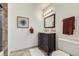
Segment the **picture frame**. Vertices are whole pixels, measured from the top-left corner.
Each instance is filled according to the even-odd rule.
[[[17,16],[17,28],[29,28],[29,18],[27,17]]]
[[[44,18],[44,28],[55,28],[55,14],[51,14],[53,15],[50,15]]]

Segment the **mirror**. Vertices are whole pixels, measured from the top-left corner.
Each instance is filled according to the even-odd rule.
[[[44,18],[44,28],[55,28],[55,14],[53,14],[49,16]]]

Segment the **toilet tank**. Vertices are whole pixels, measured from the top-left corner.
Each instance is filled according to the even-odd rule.
[[[68,39],[58,38],[58,49],[63,51],[71,55],[75,56],[79,56],[79,42],[73,41]]]

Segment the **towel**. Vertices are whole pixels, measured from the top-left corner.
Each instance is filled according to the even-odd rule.
[[[63,20],[63,34],[72,35],[73,35],[73,34],[75,27],[75,17],[73,15],[72,17],[66,18]]]

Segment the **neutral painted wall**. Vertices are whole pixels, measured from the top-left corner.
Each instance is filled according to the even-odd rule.
[[[55,25],[56,23],[56,29],[55,27],[56,31],[56,38],[57,36],[56,40],[57,44],[56,42],[56,47],[58,50],[58,38],[64,38],[69,40],[78,41],[79,43],[79,4],[75,4],[71,3],[73,4],[69,3],[71,4],[65,3],[52,3],[54,4],[50,4],[47,9],[51,7],[52,8],[53,8],[56,15],[56,20]],[[75,30],[73,35],[66,35],[62,34],[63,30],[62,32],[63,28],[63,24],[62,20],[65,18],[72,17],[70,16],[75,16]]]
[[[43,25],[44,25],[44,18],[42,16],[42,12],[43,10],[47,5],[43,7],[41,4],[39,8],[35,8],[38,7],[37,4],[9,4],[8,11],[9,9],[8,15],[9,13],[8,19],[9,17],[8,22],[8,39],[9,51],[19,50],[20,49],[27,48],[35,46],[39,45],[38,44],[38,32],[44,32],[45,29]],[[71,40],[75,40],[79,41],[79,4],[52,4],[47,8],[55,8],[54,10],[56,11],[54,11],[56,14],[56,31],[57,37],[66,38]],[[76,16],[76,21],[75,25],[76,23],[76,28],[74,32],[74,35],[66,35],[62,34],[62,22],[63,18],[69,17],[72,16]],[[34,29],[34,34],[30,34],[29,32],[29,28],[24,29],[20,28],[17,28],[17,21],[16,17],[18,16],[29,17],[29,24],[30,22],[29,27],[31,27],[31,25]],[[49,30],[50,32],[50,29],[46,29]]]
[[[27,48],[35,46],[37,46],[38,42],[37,38],[38,40],[38,32],[40,24],[39,25],[40,22],[41,21],[36,18],[38,16],[35,15],[36,11],[35,7],[37,6],[34,4],[9,4],[8,8],[8,12],[9,16],[8,17],[8,39],[9,51],[19,50],[20,49]],[[25,28],[27,29],[21,28],[17,28],[17,16],[29,17],[29,28]],[[35,28],[34,29],[34,33],[32,34],[29,33],[29,29],[31,27]]]
[[[62,4],[54,4],[56,11],[56,29],[57,37],[59,37],[64,38],[70,40],[68,39],[72,40],[79,41],[79,4],[72,4],[74,3],[70,4],[66,3],[68,4],[65,3],[65,4],[60,3]],[[75,16],[76,20],[75,18],[75,30],[73,35],[66,35],[62,34],[62,29],[63,29],[62,25],[63,27],[62,22],[63,24],[62,20],[65,18],[72,17],[70,16]]]
[[[50,6],[47,8],[51,8],[54,6],[51,6],[48,4],[7,4],[9,5],[8,8],[8,15],[9,13],[8,20],[9,20],[8,23],[8,35],[9,33],[8,37],[9,41],[8,39],[9,51],[19,50],[20,49],[27,48],[35,46],[39,45],[38,44],[38,32],[44,32],[45,28],[44,27],[44,22],[43,13],[42,13],[44,8],[48,9],[46,8],[48,5]],[[31,25],[34,29],[34,34],[30,34],[29,32],[29,28],[24,29],[20,28],[17,28],[17,18],[16,17],[18,16],[29,17],[29,27],[31,27]]]

